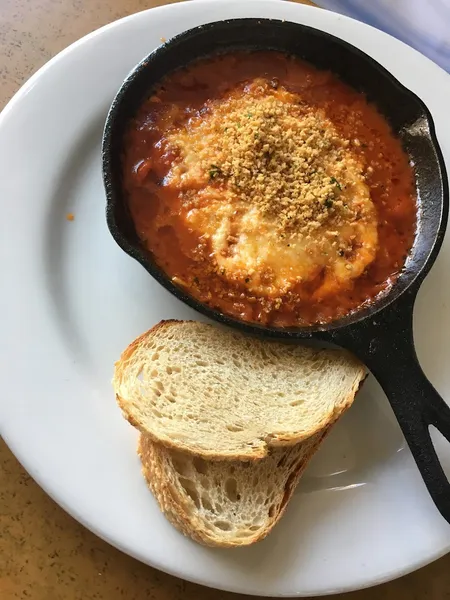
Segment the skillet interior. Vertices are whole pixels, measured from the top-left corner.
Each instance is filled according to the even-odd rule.
[[[407,290],[417,289],[433,262],[441,245],[446,226],[448,209],[448,191],[445,167],[435,134],[431,115],[424,103],[375,61],[357,48],[327,33],[299,24],[274,20],[237,19],[208,24],[182,33],[157,49],[141,62],[125,81],[112,104],[106,123],[103,144],[103,170],[107,199],[107,222],[112,235],[125,252],[140,262],[150,274],[177,297],[208,317],[248,332],[268,335],[280,338],[310,337],[317,332],[332,332],[371,316],[390,304]],[[127,207],[127,201],[122,191],[121,160],[123,134],[128,122],[143,101],[164,76],[198,58],[235,49],[262,50],[271,49],[298,56],[319,68],[330,70],[356,89],[365,93],[369,100],[375,102],[401,140],[414,166],[418,201],[418,225],[415,241],[403,271],[393,288],[370,305],[342,319],[323,326],[283,329],[248,323],[227,316],[200,303],[174,284],[155,263],[151,255],[140,243]]]

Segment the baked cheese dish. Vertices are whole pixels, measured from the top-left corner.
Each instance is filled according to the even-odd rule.
[[[366,98],[327,72],[320,71],[302,61],[273,52],[235,53],[202,60],[168,76],[144,103],[129,128],[124,141],[124,185],[138,235],[172,281],[203,302],[239,319],[281,326],[301,326],[328,322],[342,317],[372,301],[392,285],[403,266],[414,239],[416,212],[413,171],[399,141],[378,111]]]
[[[267,80],[258,79],[224,99],[211,102],[207,111],[169,134],[168,143],[180,156],[168,172],[166,185],[191,195],[190,207],[185,216],[186,227],[191,228],[211,245],[210,259],[220,275],[244,286],[252,293],[273,298],[279,306],[283,296],[297,286],[314,280],[323,272],[323,280],[314,293],[316,298],[324,297],[361,275],[375,257],[378,243],[377,216],[361,166],[352,153],[348,142],[341,137],[322,111],[301,105],[299,97],[283,88],[274,89]]]

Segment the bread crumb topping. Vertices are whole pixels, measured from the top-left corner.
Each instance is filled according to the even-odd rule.
[[[301,98],[272,81],[257,79],[245,87],[244,92],[221,101],[214,101],[200,117],[191,119],[184,130],[175,130],[169,137],[169,142],[179,150],[181,159],[180,168],[173,171],[175,177],[179,176],[189,186],[192,182],[191,174],[202,179],[204,184],[224,188],[234,196],[256,207],[265,215],[276,220],[280,234],[294,230],[306,235],[330,221],[336,223],[361,219],[357,206],[346,203],[342,193],[347,184],[348,162],[353,160],[348,151],[349,141],[339,137],[333,125],[321,111],[302,103]]]

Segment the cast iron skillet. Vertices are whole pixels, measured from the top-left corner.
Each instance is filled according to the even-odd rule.
[[[370,57],[351,45],[327,33],[302,25],[274,20],[239,19],[218,22],[195,28],[177,36],[154,51],[134,69],[123,84],[111,107],[105,127],[103,145],[103,170],[107,199],[107,222],[113,236],[122,249],[141,263],[153,277],[177,297],[206,316],[245,332],[263,337],[297,341],[312,338],[333,343],[350,350],[366,363],[385,391],[427,487],[439,511],[450,523],[450,484],[442,469],[430,437],[429,426],[434,425],[450,442],[450,410],[425,376],[417,360],[414,346],[412,326],[413,305],[420,285],[433,263],[440,248],[446,227],[449,201],[446,171],[429,110],[418,97],[399,83],[393,76]],[[415,167],[418,202],[418,228],[414,244],[401,275],[392,289],[370,306],[340,320],[324,326],[282,329],[246,323],[225,315],[199,302],[172,283],[141,244],[136,234],[122,189],[121,172],[122,139],[128,121],[163,76],[197,58],[234,49],[271,49],[299,56],[320,68],[329,69],[375,102],[399,136]]]

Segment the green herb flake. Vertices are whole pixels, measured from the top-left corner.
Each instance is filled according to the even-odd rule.
[[[221,168],[219,166],[211,164],[213,165],[210,166],[209,175],[210,179],[214,179],[218,177],[218,176],[222,174]]]
[[[342,187],[338,180],[335,177],[331,177],[330,182],[332,184],[336,185],[336,187],[340,190],[342,190]]]
[[[333,205],[333,199],[329,197],[325,199],[324,204],[326,208],[331,208]]]

